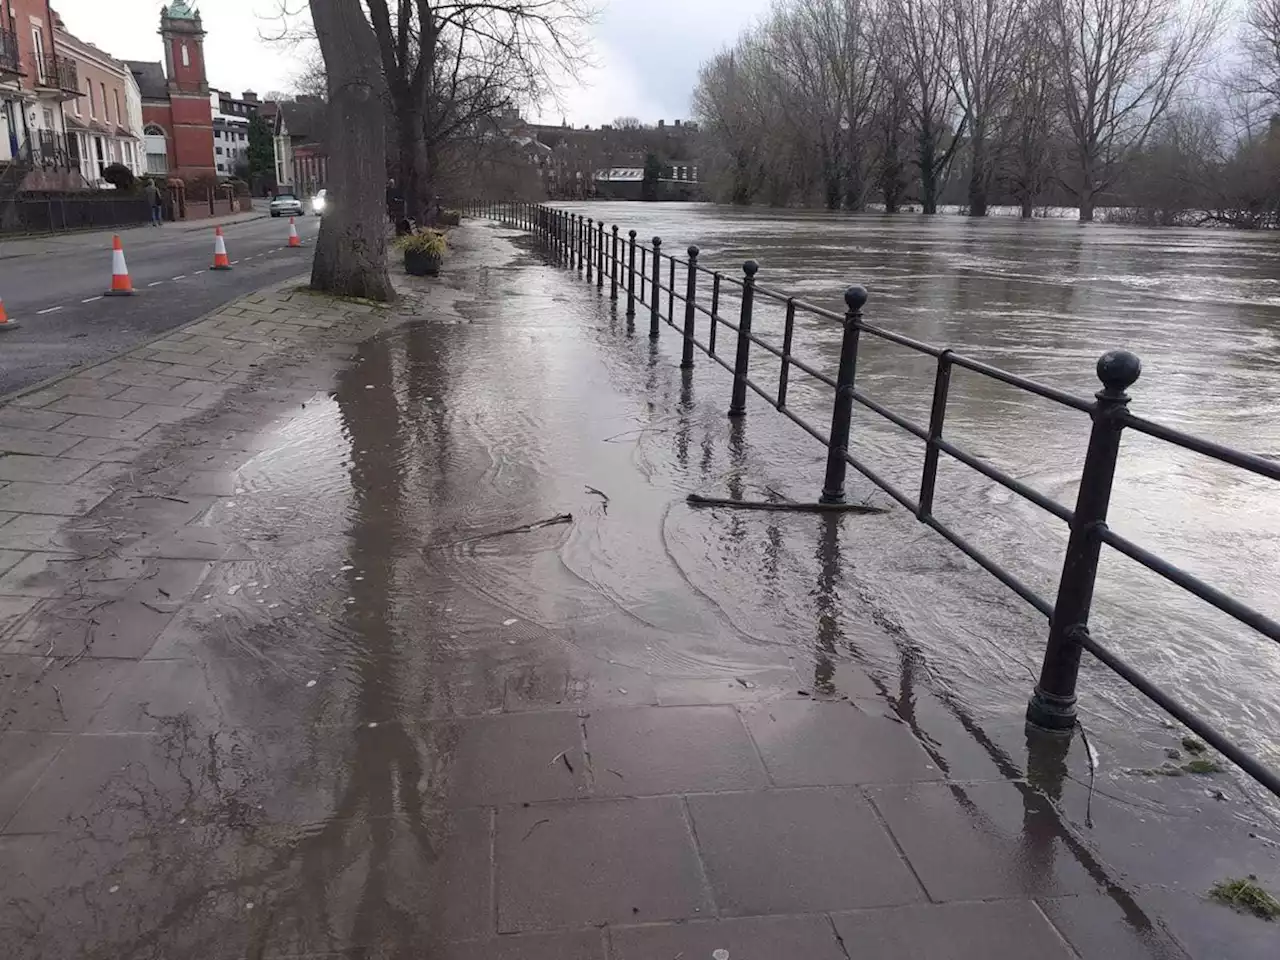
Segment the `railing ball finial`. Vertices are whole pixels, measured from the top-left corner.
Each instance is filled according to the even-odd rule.
[[[637,235],[637,231],[633,229],[629,231],[629,237],[634,240]]]
[[[1107,393],[1118,396],[1123,395],[1126,389],[1139,379],[1141,371],[1141,363],[1139,358],[1131,352],[1122,350],[1114,350],[1103,354],[1098,361],[1096,369],[1098,378],[1102,382]]]
[[[867,301],[868,295],[866,288],[860,285],[852,285],[845,289],[844,298],[845,302],[849,310],[855,312],[860,311]]]
[[[753,279],[760,268],[758,264],[755,260],[747,260],[743,265],[743,269],[744,273],[748,279]]]
[[[690,245],[687,249],[688,256],[692,259],[697,257],[700,253],[699,248],[695,245]]]

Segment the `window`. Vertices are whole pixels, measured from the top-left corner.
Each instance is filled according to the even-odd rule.
[[[147,173],[156,174],[163,174],[167,173],[167,154],[163,153],[154,153],[148,152],[146,157],[147,161]]]
[[[88,84],[88,90],[90,113],[91,118],[96,118],[96,103],[92,84],[91,80]]]
[[[181,46],[181,60],[184,67],[190,67],[190,59],[188,47],[184,41]]]
[[[43,35],[40,27],[33,25],[32,30],[33,53],[36,60],[36,73],[38,80],[42,85],[46,79],[45,68],[45,53],[43,43]]]
[[[125,127],[124,118],[120,105],[119,90],[113,90],[115,104],[116,120],[117,124]]]
[[[110,121],[107,94],[105,83],[101,83],[100,86],[104,116],[107,121]],[[117,120],[118,118],[118,110],[117,112]]]
[[[215,153],[218,157],[223,155],[223,147],[219,146],[215,148]]]

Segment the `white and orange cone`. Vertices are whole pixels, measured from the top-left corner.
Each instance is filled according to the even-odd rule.
[[[10,320],[1,298],[0,300],[0,331],[12,330],[17,328],[21,325],[15,320]]]
[[[111,288],[105,292],[105,296],[132,296],[134,292],[125,259],[122,243],[119,235],[114,235],[113,240],[112,267],[112,279]]]
[[[215,249],[212,270],[228,270],[232,269],[227,253],[223,234],[221,226],[217,226],[215,232]]]
[[[295,225],[295,218],[291,216],[289,220],[289,233],[288,246],[292,248],[302,247],[302,244]]]

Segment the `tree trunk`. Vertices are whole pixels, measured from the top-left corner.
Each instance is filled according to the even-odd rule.
[[[396,98],[395,113],[398,152],[401,181],[399,185],[405,204],[404,216],[421,223],[423,218],[427,162],[422,123],[422,111],[414,101],[415,95],[411,92]]]
[[[1095,198],[1093,190],[1087,186],[1080,190],[1078,201],[1079,209],[1079,221],[1083,223],[1093,222],[1095,210]]]
[[[1023,195],[1021,202],[1021,219],[1028,220],[1033,219],[1034,211],[1033,198],[1029,192]]]
[[[328,129],[344,131],[342,136],[331,139],[329,159],[329,191],[336,201],[323,219],[313,262],[311,287],[334,294],[387,301],[395,298],[387,269],[387,232],[384,215],[385,199],[386,147],[382,105],[384,88],[376,41],[358,0],[310,0],[312,17],[326,67],[329,94]]]
[[[921,132],[919,140],[918,159],[921,187],[922,209],[924,214],[937,214],[937,200],[938,188],[934,137],[927,130]]]
[[[988,186],[987,155],[985,137],[974,136],[971,144],[972,164],[968,193],[969,207],[969,217],[986,217],[988,212]]]

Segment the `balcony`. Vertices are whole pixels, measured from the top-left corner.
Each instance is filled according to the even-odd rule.
[[[67,100],[74,99],[82,94],[79,86],[77,65],[73,61],[53,55],[45,55],[38,65],[36,88],[41,89],[58,91],[61,95],[60,99]]]
[[[21,59],[17,42],[16,28],[11,27],[7,28],[0,24],[0,80],[23,75]]]

